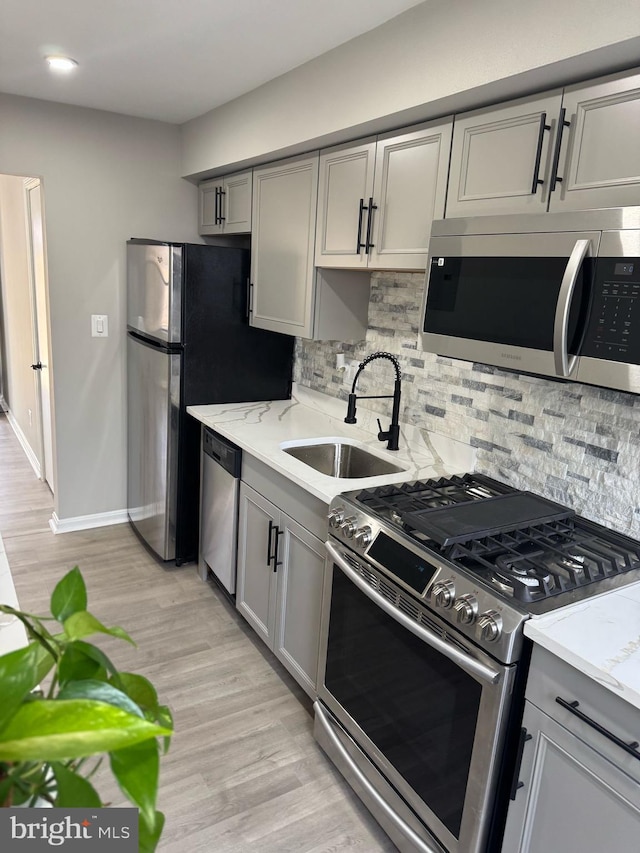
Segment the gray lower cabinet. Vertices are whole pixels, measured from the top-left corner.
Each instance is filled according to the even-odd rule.
[[[237,590],[236,603],[239,611],[302,687],[313,699],[316,695],[317,663],[325,553],[323,541],[258,491],[242,481],[240,489]],[[295,496],[287,509],[295,511]],[[269,495],[277,499],[282,496],[277,492]],[[322,505],[322,516],[326,517],[326,509]]]
[[[524,749],[518,777],[519,785],[509,809],[502,852],[509,853],[629,853],[639,849],[640,829],[640,761],[584,719],[581,715],[624,743],[635,742],[640,734],[640,712],[598,684],[548,653],[535,648],[522,725]],[[558,703],[558,697],[570,707]]]
[[[446,218],[482,215],[541,212],[636,205],[640,202],[640,73],[628,71],[455,116],[446,213]]]

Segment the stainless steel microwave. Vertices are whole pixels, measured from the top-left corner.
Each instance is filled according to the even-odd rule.
[[[444,220],[433,222],[423,307],[422,350],[450,357],[497,366],[502,369],[640,393],[640,206],[564,213],[481,217]]]

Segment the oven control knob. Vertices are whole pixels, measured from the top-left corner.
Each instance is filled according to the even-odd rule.
[[[372,539],[372,530],[370,526],[366,525],[357,530],[354,537],[355,543],[360,547],[364,549],[371,543]]]
[[[347,518],[340,524],[340,528],[344,536],[348,538],[353,538],[356,528],[356,516],[352,516]]]
[[[478,635],[479,639],[488,642],[496,642],[502,633],[502,617],[496,610],[489,610],[483,614],[478,618],[477,625]]]
[[[476,619],[478,612],[478,603],[476,597],[471,594],[464,594],[457,599],[454,605],[454,609],[457,615],[457,621],[462,624],[472,624]]]
[[[444,580],[435,583],[432,590],[432,595],[435,605],[442,608],[449,608],[452,606],[455,596],[455,587],[452,580]]]
[[[331,510],[328,515],[328,521],[330,526],[334,528],[339,527],[342,523],[344,519],[344,507],[338,506]]]

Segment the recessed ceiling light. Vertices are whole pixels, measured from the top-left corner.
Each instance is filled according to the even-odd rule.
[[[78,66],[78,62],[73,59],[72,58],[60,55],[52,55],[45,57],[50,69],[56,71],[69,72]]]

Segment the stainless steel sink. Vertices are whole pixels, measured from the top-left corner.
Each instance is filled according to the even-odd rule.
[[[319,472],[326,475],[338,478],[353,479],[378,476],[406,471],[406,469],[374,454],[359,446],[341,442],[326,442],[328,443],[303,444],[282,447],[283,451]]]

